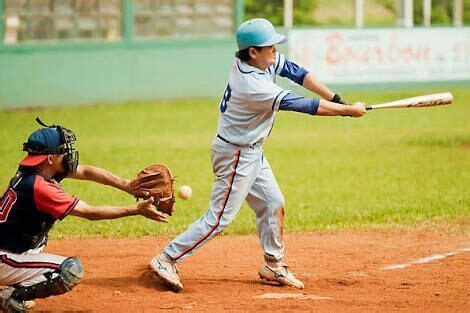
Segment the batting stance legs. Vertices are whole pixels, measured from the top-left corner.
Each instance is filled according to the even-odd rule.
[[[262,156],[262,165],[254,183],[252,186],[246,199],[251,208],[253,209],[256,215],[256,223],[260,242],[264,251],[264,256],[266,261],[271,263],[280,262],[284,256],[283,233],[284,211],[284,198],[275,178],[267,159]]]
[[[7,312],[25,312],[24,302],[38,298],[44,298],[65,293],[69,291],[76,285],[77,285],[83,276],[83,270],[80,261],[76,258],[72,257],[68,258],[52,254],[40,253],[36,250],[31,250],[21,254],[12,253],[0,250],[0,285],[7,286],[0,291],[1,308]]]
[[[247,146],[241,147],[226,143],[216,137],[212,144],[212,162],[215,179],[210,199],[209,208],[203,216],[191,225],[186,231],[175,238],[164,250],[163,254],[154,258],[150,264],[150,268],[159,276],[165,284],[177,291],[181,290],[183,286],[180,281],[175,263],[194,253],[204,244],[219,233],[233,221],[245,199],[256,212],[257,226],[261,244],[265,252],[265,258],[268,264],[280,264],[284,253],[284,248],[282,240],[283,214],[284,199],[267,160],[263,157],[263,152],[260,146]]]

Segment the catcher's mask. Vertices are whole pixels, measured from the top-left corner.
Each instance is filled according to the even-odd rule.
[[[76,141],[76,136],[71,130],[59,125],[47,125],[38,118],[35,118],[37,122],[44,127],[34,132],[29,136],[28,141],[23,144],[23,151],[25,151],[29,154],[20,162],[20,165],[27,166],[36,166],[47,158],[47,155],[56,154],[64,154],[63,163],[63,167],[67,174],[75,173],[79,162],[79,155],[78,150],[73,146]]]

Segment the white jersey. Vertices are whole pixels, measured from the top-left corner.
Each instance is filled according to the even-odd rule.
[[[268,136],[274,122],[275,112],[279,110],[280,101],[291,91],[282,88],[275,84],[276,75],[280,73],[284,67],[285,57],[281,54],[277,53],[276,58],[276,62],[264,72],[236,58],[232,66],[225,92],[220,103],[220,109],[221,113],[219,117],[217,131],[218,135],[228,142],[238,145],[251,145],[257,143],[261,144]]]

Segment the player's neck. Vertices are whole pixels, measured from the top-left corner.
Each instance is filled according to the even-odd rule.
[[[263,72],[265,72],[266,71],[268,67],[264,65],[260,64],[253,59],[251,59],[245,63],[250,64],[248,65],[252,66],[262,71]]]
[[[44,175],[48,177],[54,177],[57,173],[57,171],[51,166],[46,165],[48,164],[41,163],[43,164],[39,164],[36,168],[37,171]]]

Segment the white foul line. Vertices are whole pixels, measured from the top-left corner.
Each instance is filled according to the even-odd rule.
[[[333,298],[325,296],[315,295],[311,294],[291,293],[266,293],[261,295],[253,296],[253,298],[258,299],[291,299],[310,300],[332,300]]]
[[[411,266],[415,264],[422,264],[431,262],[437,260],[444,259],[448,257],[456,255],[460,253],[470,251],[470,248],[462,248],[452,252],[440,254],[437,254],[417,259],[408,263],[392,265],[382,268],[382,270],[390,270],[403,269]]]

